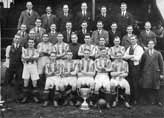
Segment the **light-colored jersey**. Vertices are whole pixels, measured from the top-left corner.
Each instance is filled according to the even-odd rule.
[[[52,43],[48,42],[47,43],[43,42],[40,42],[37,47],[37,48],[40,54],[41,53],[45,53],[50,54],[52,51]]]
[[[125,52],[125,48],[122,46],[117,46],[119,47],[114,46],[109,49],[109,53],[111,57],[111,58],[115,58],[117,53],[117,52],[121,52],[123,56]]]
[[[128,63],[127,62],[123,60],[119,61],[116,60],[112,62],[112,72],[121,72],[128,73],[129,72]]]
[[[101,72],[107,72],[107,69],[111,69],[111,64],[112,64],[110,59],[108,58],[107,58],[103,57],[105,58],[101,57],[95,60],[95,68],[98,73]]]
[[[79,47],[78,56],[84,56],[84,50],[86,49],[90,50],[90,56],[96,56],[96,53],[98,49],[98,47],[94,45],[90,44],[91,45],[83,44]]]
[[[36,57],[37,59],[39,57],[39,53],[37,49],[33,48],[26,48],[28,49],[23,49],[22,56],[22,58],[23,62],[30,61],[35,61]],[[33,59],[34,57],[35,59]]]
[[[56,62],[58,61],[53,62],[51,60],[49,64],[48,62],[45,66],[45,73],[47,74],[52,73],[51,76],[53,76],[57,74],[60,74],[60,65]]]
[[[80,60],[79,65],[79,71],[90,72],[94,72],[95,70],[95,68],[94,61],[90,59],[85,60],[87,59],[84,58]]]
[[[101,51],[105,49],[107,53],[108,58],[110,56],[109,53],[109,47],[104,47],[98,46],[97,49],[96,53],[96,57],[99,57],[101,53]]]
[[[57,55],[61,55],[66,54],[66,53],[69,49],[69,45],[67,43],[61,42],[63,43],[56,43],[53,47],[53,51],[57,52]]]

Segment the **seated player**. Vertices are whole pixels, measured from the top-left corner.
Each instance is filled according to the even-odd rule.
[[[119,97],[123,98],[124,99],[125,105],[128,108],[130,108],[129,101],[130,90],[130,86],[128,82],[128,81],[124,78],[128,76],[128,71],[129,73],[128,67],[128,63],[122,59],[122,55],[123,56],[121,52],[117,52],[116,56],[118,57],[116,58],[115,59],[112,63],[112,67],[111,76],[112,76],[111,81],[111,94],[112,98],[111,96],[112,107],[116,107],[116,106],[118,102]]]
[[[111,62],[107,55],[107,51],[104,49],[100,51],[101,53],[100,52],[100,57],[95,60],[95,69],[97,73],[95,79],[95,88],[94,95],[95,93],[95,98],[99,98],[96,101],[100,98],[102,98],[106,100],[107,102],[107,108],[111,107],[110,106],[109,103],[109,99],[108,99],[110,96],[110,80],[108,74],[109,71],[110,73],[111,69]]]
[[[66,57],[67,55],[67,58],[64,62],[64,72],[62,76],[62,83],[63,89],[62,87],[63,93],[63,95],[62,93],[64,100],[64,105],[67,105],[69,102],[69,105],[73,106],[74,104],[74,99],[76,94],[76,90],[77,76],[77,70],[78,72],[77,67],[78,67],[74,60],[72,60],[72,57],[73,55],[71,51],[68,51]]]
[[[39,102],[38,97],[37,99],[38,95],[37,80],[39,80],[39,76],[37,68],[37,61],[39,57],[39,53],[38,53],[37,49],[34,48],[34,40],[30,39],[28,41],[28,48],[23,50],[22,55],[22,59],[24,64],[22,77],[24,80],[24,90],[23,88],[24,97],[21,102],[23,103],[27,102],[27,100],[29,96],[28,92],[29,93],[30,92],[28,88],[29,85],[29,81],[31,77],[33,89],[32,92],[32,97],[35,102]]]
[[[95,58],[95,55],[97,50],[97,46],[96,46],[92,44],[91,43],[91,38],[89,34],[86,34],[85,37],[84,42],[85,40],[85,44],[83,44],[79,47],[78,56],[82,58],[84,57],[84,50],[89,49],[87,50],[91,50],[90,51],[89,57],[93,59]]]
[[[93,60],[89,58],[91,51],[89,49],[85,49],[84,52],[84,58],[83,58],[80,60],[78,70],[79,70],[78,73],[77,88],[79,89],[87,86],[88,87],[92,90],[90,91],[93,91],[95,83],[94,81],[95,71],[94,61]],[[90,105],[92,105],[92,103],[90,100]]]
[[[50,57],[50,62],[46,64],[45,69],[46,77],[46,81],[45,86],[43,94],[44,93],[43,99],[44,97],[44,102],[43,106],[47,106],[48,105],[51,93],[52,92],[54,92],[53,97],[52,95],[53,104],[56,108],[58,105],[58,100],[59,100],[61,95],[60,94],[59,90],[60,90],[61,77],[60,76],[60,65],[57,63],[56,58],[56,52],[51,52]]]
[[[49,56],[52,50],[52,44],[53,43],[49,42],[49,39],[48,34],[43,34],[43,39],[42,37],[43,41],[38,44],[37,48],[39,52],[38,67],[38,71],[40,78],[40,84],[41,88],[44,87],[45,80],[44,76],[45,72],[44,74],[45,70],[44,69],[47,62],[48,64],[50,60],[49,57]]]

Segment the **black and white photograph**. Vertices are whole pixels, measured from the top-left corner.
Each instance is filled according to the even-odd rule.
[[[0,77],[0,118],[164,118],[164,0],[0,0],[0,31],[1,63],[0,68],[1,72]]]

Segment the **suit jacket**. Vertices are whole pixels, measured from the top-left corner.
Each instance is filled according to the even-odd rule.
[[[84,38],[85,38],[85,34],[83,33],[82,29],[77,32],[78,38],[78,43],[83,44],[85,43]],[[89,34],[87,33],[91,34],[91,30],[90,32],[87,28],[86,34]]]
[[[98,30],[93,31],[92,36],[93,43],[97,45],[99,44],[99,39],[102,37],[105,39],[106,43],[107,46],[109,43],[109,36],[107,31],[103,29],[101,32],[101,34],[98,33]]]
[[[110,26],[111,25],[113,20],[111,15],[107,14],[106,14],[105,18],[104,16],[101,15],[103,14],[99,14],[98,16],[97,14],[96,21],[102,21],[104,25],[104,29],[107,30],[109,30]]]
[[[130,37],[129,38],[128,34],[127,34],[123,36],[121,43],[121,45],[125,47],[126,50],[131,44]]]
[[[92,26],[91,25],[91,14],[88,10],[86,13],[86,16],[84,16],[82,15],[82,11],[81,11],[76,14],[76,18],[74,22],[76,23],[74,24],[76,28],[76,30],[80,30],[81,26],[81,24],[84,20],[85,21],[88,23],[88,27],[90,30]]]
[[[139,38],[139,42],[141,46],[146,47],[147,47],[148,41],[150,40],[154,40],[156,43],[156,34],[153,32],[151,30],[149,34],[147,34],[145,30],[141,32]]]
[[[26,25],[28,30],[29,30],[35,26],[35,22],[38,17],[39,19],[39,15],[36,11],[32,10],[32,12],[30,16],[28,14],[27,10],[23,10],[25,11],[22,11],[20,16],[19,19],[18,24],[18,28],[20,28],[21,24],[25,24]]]
[[[21,41],[20,42],[21,46],[27,48],[28,34],[27,32],[24,32],[24,35],[23,32],[20,30],[18,30],[17,34],[21,36]]]
[[[49,40],[53,45],[56,44],[58,40],[57,39],[57,33],[58,35],[57,31],[55,34],[50,32],[48,33],[49,35]]]
[[[39,42],[43,41],[42,40],[42,35],[47,32],[46,31],[44,28],[40,27],[40,30],[38,34],[37,31],[36,27],[33,28],[29,31],[34,31],[35,32],[36,40]]]
[[[70,12],[67,17],[63,15],[65,14],[62,12],[62,14],[59,14],[59,24],[58,28],[59,26],[59,31],[62,32],[66,29],[66,22],[71,21],[72,23],[72,14]]]
[[[58,22],[56,15],[51,14],[49,18],[48,18],[47,14],[43,14],[41,17],[42,23],[42,27],[44,28],[48,31],[50,31],[50,28],[51,24],[56,24],[57,26],[57,20]]]
[[[63,41],[66,43],[71,43],[72,42],[71,39],[72,29],[68,38],[67,35],[67,31],[65,31],[62,33],[64,37]]]
[[[126,32],[126,27],[129,25],[133,25],[134,21],[132,14],[126,11],[125,17],[124,15],[123,17],[121,13],[118,14],[116,20],[117,18],[117,21],[118,25],[121,30],[125,30]]]
[[[113,42],[115,37],[118,36],[121,38],[121,34],[120,31],[116,30],[116,32],[114,34],[110,29],[108,33],[109,33],[109,47],[114,46],[114,43]]]
[[[159,89],[160,87],[160,75],[163,75],[164,73],[163,74],[164,69],[163,60],[162,56],[160,52],[156,50],[154,50],[153,55],[151,55],[149,54],[149,50],[146,50],[142,56],[140,66],[142,78],[141,79],[141,87],[144,88],[148,88]]]

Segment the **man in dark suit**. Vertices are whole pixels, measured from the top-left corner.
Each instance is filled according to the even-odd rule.
[[[126,50],[131,44],[131,42],[130,38],[134,35],[133,32],[133,27],[134,26],[130,25],[126,27],[128,28],[126,30],[127,34],[123,36],[121,43],[121,45],[125,47]]]
[[[37,18],[35,22],[35,27],[34,27],[29,31],[34,31],[35,32],[35,36],[39,44],[40,41],[41,43],[42,35],[47,31],[45,29],[41,27],[41,23],[42,25],[41,20],[42,19]]]
[[[140,36],[139,35],[140,41],[139,42],[141,46],[143,46],[145,50],[147,49],[147,45],[149,40],[154,40],[155,44],[156,42],[156,34],[152,31],[151,30],[151,23],[150,22],[146,22],[145,25],[145,30],[143,31],[141,31]]]
[[[6,51],[6,63],[5,61],[4,65],[7,69],[6,68],[5,78],[4,85],[10,85],[12,84],[12,80],[14,80],[14,88],[16,91],[16,97],[17,95],[16,99],[18,99],[18,97],[21,91],[19,91],[23,88],[21,88],[23,85],[22,77],[23,65],[21,60],[23,48],[22,47],[20,44],[21,37],[20,36],[16,34],[14,37],[12,45],[7,46]]]
[[[56,44],[57,42],[57,36],[58,32],[56,30],[56,24],[52,24],[50,27],[50,32],[48,33],[49,37],[49,41],[53,44]]]
[[[118,14],[116,19],[117,19],[118,26],[121,32],[121,34],[122,36],[126,34],[126,27],[129,25],[133,25],[134,20],[132,14],[127,11],[127,5],[124,1],[123,3],[122,1],[121,5],[120,9],[121,7],[121,12]]]
[[[69,21],[71,22],[72,20],[72,15],[73,14],[69,13],[69,7],[66,3],[64,6],[63,4],[63,11],[60,15],[59,13],[59,24],[58,28],[59,26],[59,31],[62,32],[65,30],[66,23]]]
[[[104,29],[107,30],[109,30],[110,26],[112,22],[112,17],[108,12],[107,14],[107,10],[106,6],[102,6],[101,9],[100,14],[97,16],[96,21],[102,21],[104,25]]]
[[[121,34],[120,31],[118,31],[117,23],[115,22],[114,21],[111,25],[111,30],[109,30],[108,34],[109,32],[109,47],[115,46],[114,45],[113,40],[114,42],[115,37],[117,37],[117,36],[121,38]]]
[[[97,24],[97,30],[93,31],[92,36],[92,40],[94,44],[98,45],[99,41],[100,38],[104,38],[106,42],[105,46],[106,44],[106,47],[109,43],[109,36],[107,31],[103,29],[103,25],[102,21],[98,21]]]
[[[57,23],[57,19],[56,15],[52,14],[52,8],[49,6],[47,6],[46,9],[46,14],[43,14],[41,17],[42,23],[42,27],[45,28],[48,33],[50,30],[51,23],[52,24],[56,24]]]
[[[18,29],[20,29],[21,24],[25,24],[27,27],[27,31],[28,31],[35,26],[35,22],[38,17],[39,19],[39,14],[31,8],[33,7],[32,2],[27,2],[26,4],[27,10],[22,11],[20,17],[19,18],[18,25]]]
[[[145,96],[145,101],[151,100],[150,99],[150,93],[153,94],[154,99],[155,100],[150,102],[154,104],[156,104],[160,106],[162,106],[162,104],[160,100],[159,90],[160,88],[160,79],[161,81],[164,77],[164,71],[163,58],[160,52],[154,49],[154,47],[156,43],[154,40],[149,40],[148,43],[148,48],[142,56],[140,65],[141,69],[141,80],[140,82],[143,93],[144,98]]]
[[[81,25],[81,29],[77,32],[78,38],[78,43],[83,44],[85,43],[84,39],[85,35],[89,33],[90,35],[90,30],[88,28],[88,23],[85,21],[83,21]]]
[[[17,34],[20,35],[21,40],[20,41],[21,46],[26,48],[27,47],[28,35],[27,30],[26,32],[27,28],[26,25],[22,24],[20,28],[20,30],[18,30]]]
[[[85,21],[87,22],[90,29],[92,28],[90,27],[92,27],[90,23],[91,23],[91,13],[86,9],[88,9],[86,1],[85,3],[84,1],[81,5],[81,11],[77,13],[76,17],[77,16],[78,17],[74,20],[76,20],[76,25],[75,23],[76,29],[77,30],[81,29],[80,28],[80,26],[84,20]]]
[[[63,41],[66,43],[71,43],[71,39],[72,29],[72,23],[71,22],[67,22],[66,25],[66,30],[62,33],[64,37]]]

